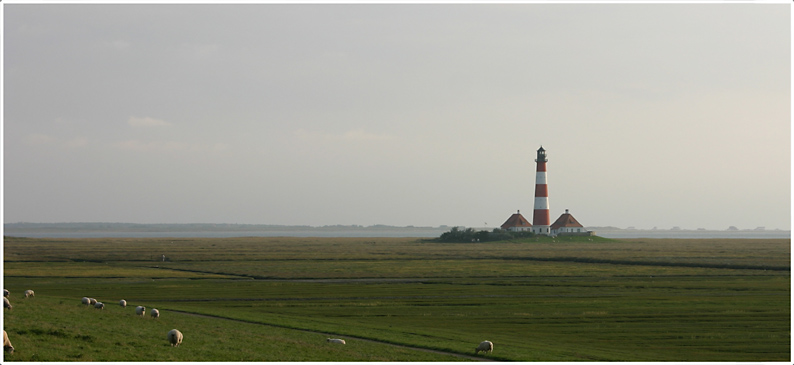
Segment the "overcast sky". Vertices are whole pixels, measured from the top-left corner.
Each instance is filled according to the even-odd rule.
[[[585,226],[727,229],[790,228],[791,184],[791,7],[787,4],[752,4],[273,5],[4,5],[4,211],[3,222],[247,223],[296,225],[499,226],[518,209],[531,220],[534,198],[535,152],[542,144],[548,155],[549,199],[552,221],[567,209]]]

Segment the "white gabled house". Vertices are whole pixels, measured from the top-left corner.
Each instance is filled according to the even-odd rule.
[[[588,231],[570,214],[568,209],[566,209],[564,214],[561,215],[551,226],[551,235],[594,235],[594,232]]]

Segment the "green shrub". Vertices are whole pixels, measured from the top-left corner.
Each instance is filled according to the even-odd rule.
[[[454,227],[449,231],[444,233],[436,240],[439,242],[452,242],[456,243],[473,242],[478,242],[501,241],[525,238],[535,237],[535,234],[527,231],[512,231],[496,228],[490,232],[483,230],[477,231],[472,228],[466,228],[462,230],[458,227]]]

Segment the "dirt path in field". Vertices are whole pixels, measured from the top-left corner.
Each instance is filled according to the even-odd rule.
[[[360,341],[383,344],[398,347],[414,350],[444,355],[448,355],[475,361],[500,361],[491,358],[481,357],[456,353],[411,346],[401,345],[380,341],[352,336],[343,336],[316,331],[292,328],[290,327],[270,324],[266,324],[255,322],[218,316],[202,314],[178,310],[167,310],[170,312],[174,312],[199,317],[226,320],[266,326],[283,328],[305,332],[319,334],[329,337],[344,337],[346,340],[353,339]]]

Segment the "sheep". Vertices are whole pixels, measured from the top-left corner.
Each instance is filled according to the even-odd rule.
[[[3,297],[4,307],[4,308],[8,308],[10,311],[13,308],[8,299],[9,298]]]
[[[7,289],[4,289],[3,294],[4,297],[8,297],[10,293]]]
[[[327,338],[327,342],[331,343],[346,344],[345,340],[341,339],[335,339]]]
[[[136,315],[144,316],[145,311],[145,307],[143,306],[139,306],[137,307],[136,308]]]
[[[102,310],[103,308],[104,310],[104,303],[100,302],[97,302],[94,306],[94,308]]]
[[[475,349],[475,354],[477,354],[481,351],[486,352],[492,352],[493,350],[493,343],[490,341],[485,341],[481,342]]]
[[[126,300],[122,299],[121,301],[120,299],[119,305],[124,308],[125,308],[127,303],[126,304]]]
[[[83,297],[81,300],[81,302],[82,304],[87,306],[90,305],[90,298],[86,297]]]
[[[176,329],[172,329],[172,330],[168,332],[167,338],[170,343],[172,347],[177,347],[181,343],[183,339],[183,335],[180,331]]]
[[[151,313],[151,317],[153,317],[155,319],[159,317],[159,311],[156,309],[152,309],[150,313]]]
[[[34,295],[34,291],[32,290],[27,290],[23,293],[25,294],[25,298],[32,297],[36,296]]]
[[[9,339],[6,331],[4,329],[3,334],[3,344],[4,350],[10,351],[8,352],[12,354],[13,354],[14,350],[14,348]]]
[[[89,298],[89,301],[90,305],[95,305],[97,302],[98,301],[94,298]]]

